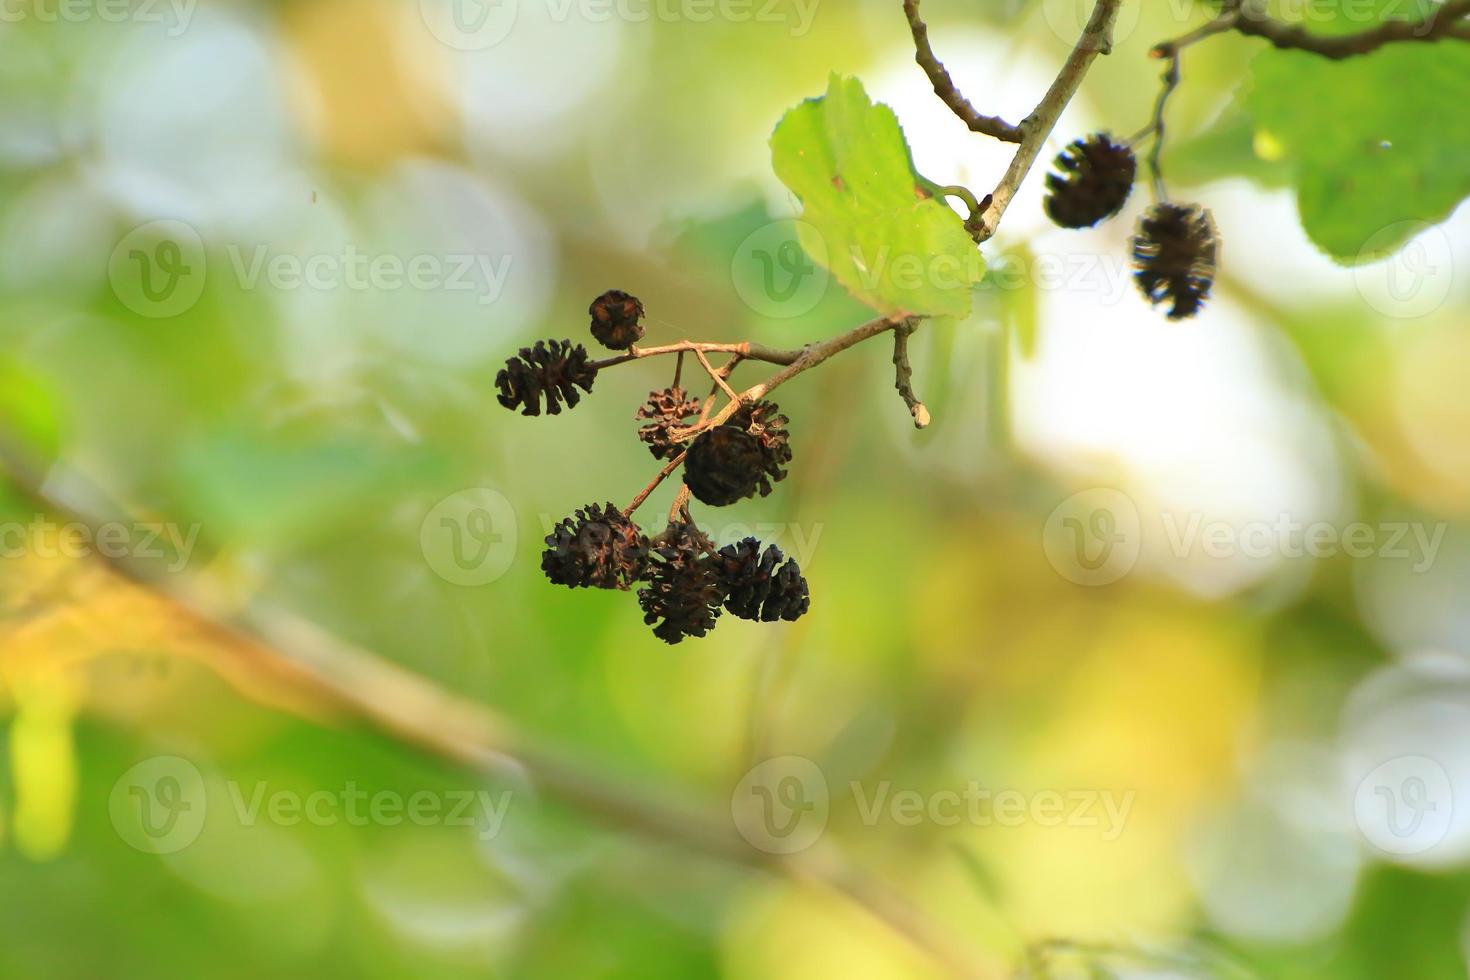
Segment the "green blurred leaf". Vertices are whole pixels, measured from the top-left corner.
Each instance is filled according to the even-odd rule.
[[[339,437],[319,442],[269,442],[254,434],[225,433],[188,445],[182,457],[182,480],[212,533],[257,544],[278,543],[334,533],[363,514],[371,514],[390,488],[425,484],[442,469],[440,458],[417,447],[351,440]]]
[[[1280,148],[1282,159],[1292,167],[1302,225],[1311,239],[1332,257],[1344,263],[1371,260],[1396,249],[1428,222],[1442,221],[1470,191],[1470,111],[1470,46],[1451,44],[1406,44],[1386,46],[1373,54],[1336,63],[1304,52],[1271,50],[1261,53],[1253,62],[1253,79],[1246,103],[1255,118],[1260,138]]]
[[[1292,177],[1290,165],[1279,156],[1268,157],[1259,152],[1256,142],[1256,124],[1242,103],[1243,93],[1204,131],[1178,142],[1169,141],[1164,154],[1163,168],[1170,185],[1194,186],[1234,176],[1244,176],[1267,188],[1290,186]]]
[[[0,356],[0,429],[4,438],[42,462],[50,462],[58,455],[61,443],[60,403],[53,389],[25,367],[10,358]]]
[[[964,317],[971,311],[971,287],[984,272],[984,262],[957,214],[923,190],[898,121],[889,107],[871,102],[858,79],[832,75],[826,96],[803,103],[785,114],[771,138],[774,171],[805,205],[798,234],[803,247],[859,299],[883,313],[903,312]]]

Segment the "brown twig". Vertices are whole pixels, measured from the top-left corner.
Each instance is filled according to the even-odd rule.
[[[979,224],[977,240],[983,241],[993,236],[1005,211],[1022,182],[1032,168],[1061,113],[1076,92],[1095,58],[1111,50],[1113,25],[1122,0],[1097,0],[1087,24],[1072,51],[1048,91],[1034,110],[1019,126],[1024,136],[1004,176],[992,194]]]
[[[1326,35],[1309,32],[1299,24],[1290,24],[1271,17],[1253,0],[1237,4],[1231,27],[1240,34],[1265,40],[1277,48],[1299,50],[1312,53],[1331,60],[1341,60],[1371,53],[1388,44],[1399,42],[1431,42],[1443,39],[1470,40],[1470,25],[1465,19],[1470,13],[1470,0],[1447,0],[1421,21],[1387,20],[1371,29],[1348,35]]]
[[[1000,118],[980,113],[959,91],[948,71],[933,52],[928,37],[928,28],[918,12],[918,0],[904,0],[904,9],[911,31],[916,52],[915,59],[931,81],[936,94],[970,130],[1010,143],[1021,143],[1024,135],[1022,127],[1015,126]]]
[[[599,370],[650,357],[688,352],[703,353],[725,353],[737,355],[744,359],[756,360],[779,365],[790,364],[801,355],[802,350],[781,350],[750,342],[732,343],[709,343],[684,340],[677,343],[655,347],[632,348],[628,352],[602,360],[591,362],[591,367]]]
[[[713,380],[717,388],[724,391],[727,396],[733,401],[739,402],[739,396],[730,386],[724,376],[712,366],[705,353],[696,348],[693,352]]]
[[[650,483],[637,494],[627,507],[623,509],[624,516],[629,517],[640,507],[657,487],[684,462],[687,455],[687,450],[672,459],[658,472]]]
[[[895,327],[893,362],[895,366],[895,388],[910,410],[916,429],[923,429],[931,423],[931,417],[927,408],[915,395],[912,385],[912,371],[908,357],[908,339],[918,325],[911,321]]]
[[[872,320],[845,333],[805,348],[799,357],[767,380],[748,388],[739,394],[739,401],[732,401],[715,414],[691,427],[674,430],[670,435],[677,441],[681,441],[705,429],[723,424],[738,408],[740,404],[756,401],[794,377],[820,364],[836,354],[872,337],[917,319],[906,314],[895,314]]]
[[[1129,144],[1135,144],[1145,138],[1152,137],[1153,142],[1147,160],[1150,171],[1153,194],[1157,201],[1168,200],[1161,169],[1161,158],[1165,134],[1165,111],[1172,94],[1176,91],[1181,79],[1181,58],[1180,51],[1185,44],[1173,44],[1154,48],[1150,57],[1167,59],[1160,92],[1155,102],[1150,124],[1131,140]],[[1199,34],[1196,40],[1206,35]]]

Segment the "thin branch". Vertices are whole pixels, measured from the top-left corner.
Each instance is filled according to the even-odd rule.
[[[738,401],[732,401],[711,417],[687,428],[673,430],[671,436],[678,442],[703,430],[723,424],[738,408],[740,404],[756,401],[794,377],[822,363],[831,357],[859,343],[906,323],[915,322],[919,319],[905,314],[895,314],[870,321],[845,333],[805,348],[800,357],[768,379],[741,392]]]
[[[908,338],[916,328],[916,323],[908,322],[894,328],[894,345],[893,362],[895,366],[895,387],[910,410],[916,429],[923,429],[931,423],[931,417],[927,408],[915,395],[912,385],[912,372],[908,356]]]
[[[1390,43],[1419,41],[1431,42],[1443,39],[1470,40],[1470,25],[1465,19],[1470,13],[1470,0],[1447,0],[1421,21],[1387,20],[1372,29],[1348,35],[1323,35],[1310,32],[1298,24],[1289,24],[1271,17],[1255,2],[1241,3],[1234,15],[1233,29],[1245,36],[1261,38],[1277,48],[1301,50],[1332,60],[1341,60],[1370,53]]]
[[[910,27],[916,52],[915,59],[930,80],[936,94],[970,130],[1005,142],[1021,143],[1024,135],[1023,128],[1011,124],[998,117],[983,115],[961,94],[948,71],[935,55],[928,39],[928,28],[918,12],[918,0],[904,0],[904,11]]]
[[[774,874],[842,896],[914,946],[948,974],[964,980],[997,980],[1004,972],[936,928],[904,896],[846,864],[836,848],[820,842],[804,853],[782,856],[761,851],[736,833],[728,817],[572,761],[489,707],[461,697],[286,610],[251,600],[243,611],[194,579],[165,571],[166,563],[100,549],[93,554],[107,573],[164,601],[183,623],[209,638],[240,670],[286,694],[275,707],[300,712],[308,721],[319,722],[306,706],[364,724],[389,737],[479,775],[496,775],[510,769],[525,772],[549,795],[599,821],[662,842],[672,842],[712,858]],[[93,530],[111,521],[131,522],[132,516],[87,484],[82,494],[57,493],[55,488],[80,485],[76,473],[42,470],[0,433],[0,461],[8,484],[43,511]],[[86,511],[67,502],[68,497],[84,496],[92,503]]]
[[[977,240],[983,241],[993,236],[1005,211],[1022,182],[1035,163],[1061,113],[1075,94],[1093,61],[1098,55],[1110,52],[1112,29],[1122,0],[1097,0],[1087,24],[1068,58],[1046,94],[1036,108],[1020,125],[1024,137],[1003,178],[990,197],[990,203],[982,215]]]
[[[696,348],[694,352],[699,361],[713,380],[718,389],[723,390],[730,399],[738,402],[739,396],[730,386],[724,377],[712,366],[705,353]]]
[[[1166,128],[1165,111],[1172,94],[1176,91],[1181,79],[1181,58],[1180,51],[1185,45],[1172,44],[1157,46],[1151,53],[1151,57],[1167,59],[1160,92],[1156,100],[1150,124],[1129,143],[1136,143],[1150,135],[1153,141],[1147,161],[1150,170],[1152,191],[1156,201],[1168,200],[1161,167],[1161,158]]]
[[[637,495],[623,511],[625,517],[630,517],[635,512],[655,489],[684,462],[687,455],[687,450],[672,459],[658,472],[650,483],[644,488]]]
[[[592,368],[599,370],[650,357],[688,352],[705,353],[725,353],[738,355],[744,359],[756,360],[779,365],[789,365],[801,355],[802,350],[781,350],[750,342],[732,343],[709,343],[684,340],[677,343],[655,347],[633,348],[626,353],[590,363]]]

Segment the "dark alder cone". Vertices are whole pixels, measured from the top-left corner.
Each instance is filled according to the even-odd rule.
[[[591,317],[591,332],[600,344],[614,350],[626,350],[644,336],[644,328],[639,322],[645,311],[638,298],[619,290],[609,290],[594,300],[589,309]]]
[[[702,637],[713,628],[719,615],[723,593],[714,564],[706,554],[710,544],[696,528],[683,522],[671,523],[654,548],[645,576],[647,586],[638,591],[638,599],[646,624],[654,626],[653,634],[671,645],[678,643],[687,636]]]
[[[766,460],[759,439],[735,425],[725,424],[707,430],[699,434],[690,446],[684,466],[684,480],[694,497],[704,503],[714,506],[724,506],[754,494],[762,480]]]
[[[1130,147],[1112,142],[1109,134],[1097,133],[1073,142],[1055,159],[1055,172],[1047,175],[1046,186],[1049,193],[1044,203],[1047,214],[1058,226],[1075,229],[1090,227],[1117,214],[1126,202],[1135,180],[1136,160]]]
[[[499,404],[510,409],[521,408],[523,416],[540,416],[544,397],[547,414],[560,414],[562,400],[571,409],[582,400],[577,388],[590,393],[597,371],[583,345],[573,346],[570,341],[543,340],[528,348],[522,348],[516,357],[510,358],[495,379]]]
[[[759,401],[743,406],[732,415],[728,424],[744,430],[754,437],[759,445],[762,457],[761,472],[758,481],[760,496],[767,496],[772,491],[772,482],[778,482],[787,476],[787,471],[781,465],[792,461],[792,452],[789,445],[789,434],[785,427],[790,420],[780,413],[778,404],[767,401]]]
[[[670,434],[674,428],[687,425],[700,411],[700,400],[691,397],[680,387],[672,387],[651,392],[647,403],[635,413],[635,419],[648,420],[649,424],[642,426],[638,435],[657,459],[671,459],[682,450],[682,444],[673,441]]]
[[[542,557],[542,569],[552,583],[576,588],[581,587],[626,590],[641,577],[648,559],[649,542],[638,526],[609,502],[604,508],[592,503],[559,522],[545,541],[548,546]]]
[[[794,621],[806,612],[810,605],[808,585],[795,560],[786,560],[777,546],[771,544],[762,554],[760,540],[750,537],[720,549],[714,559],[725,596],[724,608],[732,614],[745,619],[773,622],[779,619]]]
[[[1216,269],[1218,242],[1211,213],[1197,205],[1178,205],[1165,203],[1152,206],[1142,217],[1133,240],[1133,258],[1136,270],[1135,277],[1143,294],[1154,306],[1167,301],[1173,303],[1167,317],[1176,320],[1195,316],[1210,294]]]

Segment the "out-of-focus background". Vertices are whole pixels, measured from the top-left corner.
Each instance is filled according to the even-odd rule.
[[[919,920],[982,960],[1062,976],[1463,977],[1470,916],[1470,213],[1408,230],[1409,246],[1388,259],[1339,267],[1307,240],[1280,136],[1253,125],[1235,94],[1261,44],[1229,35],[1188,50],[1165,159],[1171,194],[1212,208],[1224,243],[1217,295],[1197,321],[1168,323],[1136,295],[1125,258],[1143,187],[1120,220],[1077,234],[1046,223],[1037,171],[984,251],[992,267],[968,321],[927,324],[913,337],[915,384],[936,422],[915,433],[881,339],[855,348],[778,392],[792,427],[793,474],[769,497],[695,515],[720,542],[755,534],[797,558],[811,581],[812,612],[792,626],[724,619],[710,637],[669,648],[650,635],[631,595],[552,588],[539,572],[541,541],[554,522],[588,501],[625,503],[655,472],[631,415],[672,366],[651,360],[607,371],[574,413],[526,420],[496,405],[492,378],[514,349],[546,336],[587,343],[588,300],[616,286],[647,304],[650,342],[748,339],[794,348],[870,316],[791,247],[797,204],[772,176],[767,139],[781,113],[846,72],[898,113],[921,172],[983,193],[999,179],[1010,150],[964,130],[917,70],[899,0],[507,0],[13,1],[0,7],[0,407],[9,433],[58,466],[49,489],[72,494],[80,480],[143,516],[89,532],[11,492],[0,529],[0,975],[11,977],[905,978],[950,975],[914,943],[830,890],[751,869],[571,798],[510,761],[460,767],[306,695],[158,597],[113,578],[101,558],[149,559],[231,607],[268,602],[493,711],[525,741],[574,761],[641,806],[688,805],[752,850],[832,855],[906,898]],[[1083,3],[928,0],[934,46],[977,106],[1017,120],[1037,101],[1078,32]],[[1209,15],[1182,1],[1126,4],[1113,56],[1100,60],[1044,156],[1091,129],[1131,134],[1147,124],[1162,67],[1146,51]],[[653,525],[673,494],[663,486],[643,514]]]

